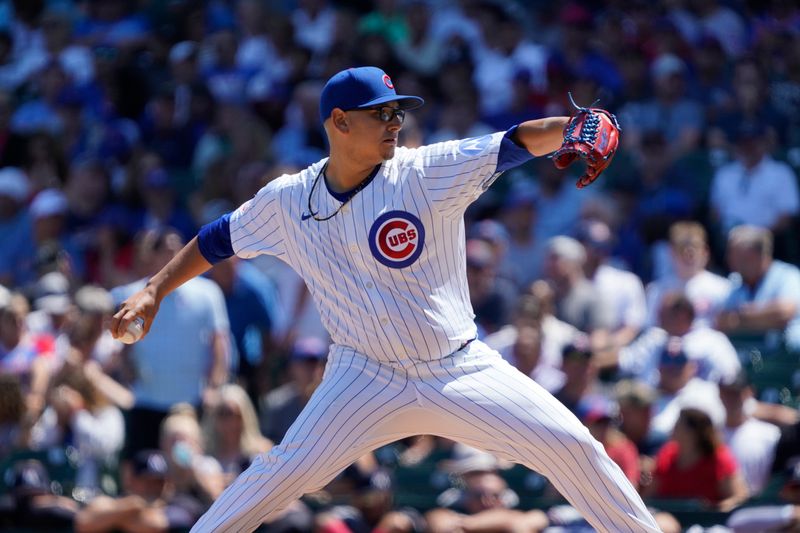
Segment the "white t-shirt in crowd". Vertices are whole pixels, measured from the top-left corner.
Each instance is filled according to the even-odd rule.
[[[646,308],[644,287],[639,277],[632,273],[609,265],[604,264],[599,266],[591,281],[603,298],[609,303],[613,313],[611,330],[615,331],[624,327],[631,327],[640,328],[644,326],[646,315]]]
[[[731,282],[726,278],[705,270],[687,280],[683,280],[676,276],[672,276],[656,280],[648,284],[646,292],[647,308],[647,325],[658,325],[658,312],[663,296],[670,292],[684,292],[695,308],[695,324],[711,325],[716,315],[721,309],[731,290]]]
[[[731,449],[740,467],[751,494],[758,494],[764,487],[768,480],[774,456],[775,448],[780,435],[780,429],[772,424],[749,417],[742,425],[734,428],[728,427],[723,428],[723,436],[725,444]]]

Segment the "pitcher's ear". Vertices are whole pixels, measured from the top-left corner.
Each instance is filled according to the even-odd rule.
[[[342,109],[337,108],[333,110],[331,117],[334,127],[338,130],[342,132],[349,132],[349,124],[348,119],[346,114]]]

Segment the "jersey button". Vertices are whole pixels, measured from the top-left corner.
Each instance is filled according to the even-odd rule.
[[[387,326],[389,322],[388,318],[384,317],[380,319],[381,324],[385,326]]]
[[[372,289],[374,285],[373,284],[371,281],[367,281],[365,285],[367,289]]]
[[[358,252],[358,246],[354,244],[350,246],[350,248],[351,252],[355,253]]]
[[[344,214],[348,214],[349,212],[349,207],[346,205],[342,207],[341,212]]]

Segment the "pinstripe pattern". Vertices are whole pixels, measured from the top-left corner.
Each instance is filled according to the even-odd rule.
[[[479,195],[494,177],[503,132],[486,137],[466,154],[459,150],[459,140],[413,149],[398,148],[394,158],[384,163],[375,178],[329,221],[302,220],[312,183],[324,165],[324,159],[298,174],[283,176],[273,181],[230,216],[231,240],[235,253],[243,258],[267,253],[280,256],[303,277],[318,306],[323,323],[336,344],[347,346],[403,369],[420,360],[433,360],[446,356],[476,334],[466,281],[463,212]],[[369,232],[372,224],[382,214],[394,210],[410,213],[421,221],[425,232],[436,237],[427,239],[418,259],[404,268],[390,268],[377,261],[370,249]],[[312,200],[313,209],[323,217],[335,211],[341,204],[322,186],[316,187]]]
[[[511,366],[479,340],[453,356],[433,362],[420,362],[406,370],[377,362],[348,348],[334,347],[322,383],[281,444],[258,458],[222,495],[191,531],[247,532],[300,496],[323,487],[339,472],[366,452],[389,442],[423,432],[457,440],[527,466],[547,476],[570,502],[601,532],[652,532],[659,531],[633,487],[579,421],[546,391]]]
[[[323,185],[315,189],[311,207],[321,218],[342,209],[327,221],[303,220],[312,183],[325,164],[325,159],[297,174],[279,177],[230,215],[231,241],[235,254],[246,258],[261,254],[277,255],[295,269],[305,280],[334,342],[324,379],[280,445],[259,458],[226,489],[192,531],[250,531],[303,494],[324,487],[336,474],[371,449],[414,434],[433,434],[457,440],[523,464],[546,475],[600,532],[654,532],[658,529],[633,487],[583,426],[563,405],[481,342],[474,341],[461,351],[460,346],[477,335],[466,280],[464,211],[496,178],[503,132],[480,138],[441,143],[412,150],[398,147],[394,158],[382,164],[375,178],[344,206]],[[388,236],[400,228],[405,239],[392,244]]]

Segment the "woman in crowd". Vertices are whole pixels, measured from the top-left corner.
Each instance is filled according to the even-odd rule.
[[[729,449],[723,445],[709,415],[700,409],[684,408],[681,412],[674,428],[671,440],[666,443],[657,454],[652,483],[644,488],[643,493],[644,497],[673,498],[687,499],[696,498],[722,511],[729,511],[748,497],[748,490],[734,458]]]
[[[247,468],[255,455],[269,450],[274,444],[260,433],[255,408],[243,388],[234,384],[228,384],[220,387],[218,403],[208,411],[203,420],[208,453],[220,463],[225,474],[226,484]]]
[[[224,488],[224,476],[219,462],[205,451],[201,428],[194,410],[189,404],[176,404],[161,424],[160,433],[160,448],[167,460],[169,468],[169,479],[174,486],[177,494],[193,498],[204,505],[210,505],[220,494]]]

